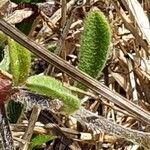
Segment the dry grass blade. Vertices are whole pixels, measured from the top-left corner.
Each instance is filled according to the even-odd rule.
[[[21,143],[20,150],[27,150],[29,145],[29,143],[33,134],[34,127],[40,113],[41,109],[39,107],[35,106],[34,106],[30,117],[29,122],[27,129],[24,134],[23,136],[23,140],[27,141],[26,142],[26,143],[22,145]]]
[[[150,24],[148,18],[144,12],[144,11],[140,4],[137,0],[128,0],[127,3],[128,7],[129,5],[129,10],[134,18],[134,20],[138,26],[140,30],[142,33],[144,39],[146,39],[146,40],[150,46]]]
[[[11,24],[16,24],[21,22],[25,19],[31,16],[33,13],[31,10],[21,9],[23,10],[16,10],[13,14],[8,17],[4,18],[5,20]]]
[[[116,0],[111,2],[113,3],[113,4],[117,12],[123,21],[125,25],[125,26],[134,36],[138,42],[140,46],[141,45],[143,48],[144,50],[145,48],[146,53],[150,53],[149,50],[149,48],[147,44],[139,34],[136,29],[131,23],[131,21],[127,16],[124,11],[120,6],[118,2]]]
[[[52,130],[52,134],[56,136],[61,137],[61,142],[67,147],[68,147],[72,150],[74,150],[79,149],[79,148],[72,139],[68,138],[69,137],[65,134],[64,133],[61,129],[62,128],[60,128],[55,124],[56,125],[52,124],[47,124],[45,128],[50,129]]]
[[[9,7],[10,1],[8,0],[1,0],[0,7],[0,16],[4,16],[7,11],[8,7]]]
[[[66,4],[66,0],[62,0],[62,6],[61,17],[62,15],[61,23],[61,27],[63,27],[66,21],[67,8]]]
[[[61,17],[61,10],[62,12],[61,8],[57,10],[50,18],[50,20],[54,23],[52,24],[56,24],[59,20]],[[68,2],[66,8],[67,6],[67,10],[71,9],[74,4],[75,4],[75,0],[72,0]]]
[[[101,95],[107,99],[111,102],[119,106],[132,114],[137,118],[149,124],[150,124],[150,113],[141,108],[115,92],[112,91],[104,85],[99,83],[98,81],[94,79],[82,72],[77,69],[59,57],[43,48],[39,46],[35,43],[22,34],[17,30],[2,19],[0,19],[0,30],[1,30],[22,45],[38,56],[43,59],[47,62],[55,66],[61,70],[69,75],[76,80],[80,82],[94,91]]]
[[[82,123],[86,124],[92,130],[97,132],[97,134],[101,133],[101,131],[104,131],[109,134],[113,134],[113,135],[121,137],[131,141],[140,145],[140,144],[148,150],[150,149],[150,142],[149,144],[150,137],[150,133],[146,133],[130,129],[125,128],[110,121],[89,111],[84,109],[85,108],[80,108],[80,110],[73,116]]]
[[[136,88],[136,83],[134,74],[133,69],[132,61],[129,59],[127,59],[127,60],[129,71],[130,82],[132,90],[133,98],[133,102],[137,104],[138,104],[138,96]]]
[[[69,31],[71,25],[73,21],[74,16],[76,9],[74,9],[71,13],[70,17],[66,22],[63,27],[63,31],[59,41],[57,45],[57,47],[55,51],[55,54],[60,55],[60,53],[62,49],[64,46],[65,41]]]
[[[8,98],[7,112],[10,123],[10,130],[7,135],[10,135],[6,142],[1,142],[5,140],[6,136],[2,137],[7,132],[3,128],[8,127],[1,123],[0,144],[0,146],[11,147],[11,144],[8,145],[4,144],[12,139],[14,149],[25,150],[32,148],[37,149],[49,149],[62,150],[66,149],[79,150],[100,150],[104,149],[121,150],[150,150],[150,66],[150,11],[150,0],[107,0],[72,0],[50,1],[38,3],[39,2],[32,3],[32,0],[28,3],[11,3],[11,0],[3,0],[0,3],[0,27],[2,48],[0,48],[0,61],[5,59],[5,52],[7,45],[7,37],[9,36],[25,47],[33,53],[31,63],[31,67],[29,76],[36,75],[49,75],[59,81],[74,94],[78,96],[83,95],[80,102],[80,106],[72,113],[67,115],[61,112],[65,103],[61,97],[52,99],[52,92],[45,96],[47,89],[43,91],[42,95],[35,93],[26,89],[24,85],[18,87],[12,85],[12,93]],[[88,75],[78,69],[80,60],[82,32],[86,31],[84,24],[89,12],[93,7],[102,11],[108,20],[112,35],[110,47],[110,53],[105,66],[100,75],[95,79]],[[28,36],[25,36],[15,28],[22,29],[23,24],[31,26]],[[75,82],[80,82],[86,86],[86,91],[77,88]],[[5,76],[12,79],[11,75],[1,70],[2,69],[8,70],[8,66],[7,69],[1,67],[0,72]],[[48,82],[47,87],[48,88],[57,86]],[[97,57],[94,57],[92,64],[98,61]],[[68,108],[74,108],[73,100]],[[0,122],[7,123],[6,117]],[[104,38],[102,34],[96,36],[101,40],[99,37]],[[93,37],[86,43],[92,43]],[[96,70],[95,65],[90,72]],[[88,40],[88,34],[83,38]],[[37,83],[42,83],[41,80],[37,80]],[[39,92],[44,88],[40,89],[38,85]],[[91,48],[97,47],[95,44]],[[61,95],[64,95],[64,90]]]

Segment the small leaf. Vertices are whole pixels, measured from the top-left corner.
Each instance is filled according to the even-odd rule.
[[[79,63],[78,68],[89,75],[95,78],[98,76],[98,75],[102,70],[103,69],[107,59],[109,52],[110,39],[111,37],[110,28],[107,20],[103,13],[98,9],[94,9],[89,12],[86,19],[85,18],[84,26],[84,30],[82,35],[80,44],[81,44],[79,55]]]
[[[0,46],[4,46],[5,41],[7,40],[7,36],[2,32],[0,30]]]
[[[34,75],[36,76],[32,76],[27,79],[26,84],[27,89],[31,90],[33,92],[37,92],[39,94],[44,95],[50,97],[54,99],[58,99],[63,102],[63,106],[62,111],[64,114],[70,114],[79,109],[80,105],[80,100],[76,96],[72,94],[70,90],[63,86],[61,82],[57,80],[56,79],[49,76],[39,75]]]
[[[55,137],[50,135],[35,135],[37,136],[33,137],[30,145],[29,148],[31,150],[37,147],[38,146],[39,146],[45,143],[54,139],[55,139]]]
[[[16,42],[12,39],[9,38],[8,41],[9,50],[10,54],[10,66],[11,72],[13,76],[13,81],[15,86],[23,84],[26,80],[28,76],[30,70],[31,60],[31,56],[29,51],[25,48]]]
[[[27,35],[28,35],[31,29],[32,25],[33,22],[28,22],[25,21],[21,22],[17,24],[16,25],[17,28],[22,32]]]
[[[7,115],[10,123],[16,123],[20,116],[23,110],[24,106],[24,105],[18,102],[10,101],[9,102],[7,105]]]
[[[10,65],[9,54],[8,48],[6,45],[4,51],[4,56],[1,62],[0,63],[0,69],[7,71],[9,71],[9,63]]]
[[[53,45],[48,45],[48,48],[47,48],[50,52],[54,52],[56,49],[57,45],[55,44],[51,44]]]

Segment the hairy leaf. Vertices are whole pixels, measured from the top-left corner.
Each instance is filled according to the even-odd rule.
[[[72,94],[70,90],[63,86],[61,82],[51,77],[42,75],[34,75],[36,76],[32,76],[27,79],[26,84],[27,89],[32,90],[30,91],[37,92],[39,94],[44,95],[50,97],[54,99],[58,99],[63,102],[63,107],[61,111],[66,114],[70,114],[79,109],[80,105],[80,100],[76,96]]]
[[[0,30],[0,46],[4,46],[5,41],[7,40],[7,36],[2,32]]]
[[[9,101],[9,103],[7,105],[7,115],[10,123],[16,123],[20,116],[22,112],[24,105],[18,102],[13,101]]]
[[[8,48],[6,45],[4,51],[4,56],[1,62],[0,63],[0,69],[7,71],[9,71],[9,63],[10,65],[9,54]]]
[[[16,42],[12,39],[9,38],[8,41],[9,50],[10,58],[10,66],[11,72],[13,76],[13,79],[14,85],[18,86],[17,85],[25,84],[24,83],[26,80],[28,76],[30,70],[31,60],[31,56],[29,51],[25,48]]]
[[[109,51],[110,39],[111,37],[110,28],[107,20],[103,13],[99,10],[98,9],[94,9],[89,12],[86,19],[85,18],[84,26],[84,30],[82,35],[80,44],[81,44],[79,55],[79,63],[78,68],[84,72],[95,78],[97,77],[100,72],[103,68],[106,62],[108,55]]]
[[[29,148],[31,150],[37,147],[38,146],[42,145],[42,144],[52,140],[56,137],[49,135],[37,135],[33,137]]]

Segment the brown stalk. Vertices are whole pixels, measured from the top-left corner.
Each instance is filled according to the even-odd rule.
[[[12,136],[11,131],[10,129],[8,120],[5,112],[4,103],[1,103],[0,110],[0,137],[1,135],[0,149],[3,148],[1,149],[8,150],[14,150],[14,145]]]
[[[150,113],[141,108],[135,104],[131,102],[117,93],[112,91],[107,87],[91,77],[77,69],[73,66],[67,63],[67,62],[56,55],[41,47],[30,39],[21,33],[15,28],[2,19],[0,19],[0,30],[1,30],[6,34],[28,49],[32,52],[39,57],[43,59],[47,62],[55,66],[61,70],[62,71],[66,73],[76,80],[80,82],[89,88],[101,95],[107,99],[111,102],[115,104],[124,109],[133,115],[140,120],[150,124]]]

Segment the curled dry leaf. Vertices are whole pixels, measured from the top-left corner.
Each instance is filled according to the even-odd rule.
[[[3,103],[3,101],[7,100],[8,97],[11,91],[12,83],[10,79],[1,74],[0,75],[0,103]]]
[[[0,3],[0,16],[4,16],[7,11],[8,5],[9,7],[10,1],[8,0],[1,0]]]
[[[8,17],[4,19],[11,24],[16,24],[21,22],[25,19],[29,17],[33,14],[33,11],[31,10],[29,10],[25,8],[26,9],[18,10],[14,11],[13,14],[12,14]]]

